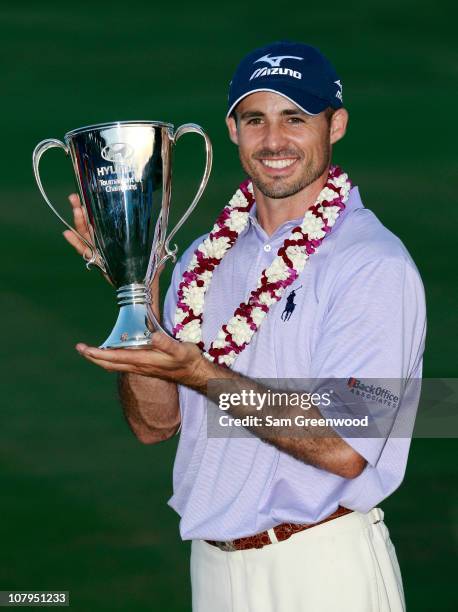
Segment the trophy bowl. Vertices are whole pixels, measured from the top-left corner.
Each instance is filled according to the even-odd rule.
[[[197,205],[207,184],[212,165],[212,148],[209,138],[200,126],[191,123],[182,125],[175,130],[173,124],[155,121],[121,121],[88,126],[73,130],[64,135],[64,142],[56,139],[46,139],[38,144],[33,153],[33,170],[38,187],[46,203],[65,226],[77,235],[87,248],[86,266],[99,268],[116,289],[119,314],[113,329],[100,348],[134,348],[149,344],[152,331],[160,330],[166,333],[154,314],[151,293],[152,284],[163,265],[169,259],[176,261],[177,246],[170,247],[171,241]],[[87,240],[63,218],[50,202],[43,187],[39,171],[40,160],[45,151],[55,147],[63,149],[72,162],[75,178],[91,239]],[[173,146],[182,135],[191,132],[201,135],[205,140],[206,161],[203,175],[194,199],[174,228],[167,234],[171,194]]]

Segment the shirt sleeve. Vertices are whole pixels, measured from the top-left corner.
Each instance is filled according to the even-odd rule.
[[[418,402],[426,324],[424,290],[419,274],[412,261],[405,256],[378,257],[354,267],[352,271],[341,269],[334,283],[322,321],[312,361],[312,376],[318,387],[324,380],[337,379],[343,391],[340,397],[347,398],[340,404],[347,416],[354,415],[355,408],[367,410],[373,426],[364,432],[361,428],[350,435],[348,428],[334,428],[348,443],[372,465],[377,463],[386,441],[396,422],[402,422],[404,427],[397,431],[397,437],[410,437]],[[332,417],[335,404],[322,410],[324,417]],[[388,396],[399,399],[395,403],[385,401]],[[359,398],[355,397],[355,386],[360,388]]]

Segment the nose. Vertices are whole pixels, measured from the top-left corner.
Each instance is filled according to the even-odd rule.
[[[275,122],[267,123],[265,127],[264,134],[263,142],[264,148],[268,149],[272,151],[278,151],[287,146],[287,138],[282,126],[282,125]]]

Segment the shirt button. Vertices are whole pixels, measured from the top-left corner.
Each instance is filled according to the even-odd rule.
[[[266,252],[270,252],[271,250],[271,246],[270,244],[266,244],[265,246],[264,244],[264,251]]]

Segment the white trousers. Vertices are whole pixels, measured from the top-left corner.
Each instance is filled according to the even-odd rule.
[[[401,576],[394,548],[383,520],[383,512],[376,508],[367,514],[354,512],[296,534],[287,540],[258,549],[224,552],[204,541],[196,540],[192,541],[191,570],[193,612],[404,612],[405,606]]]

